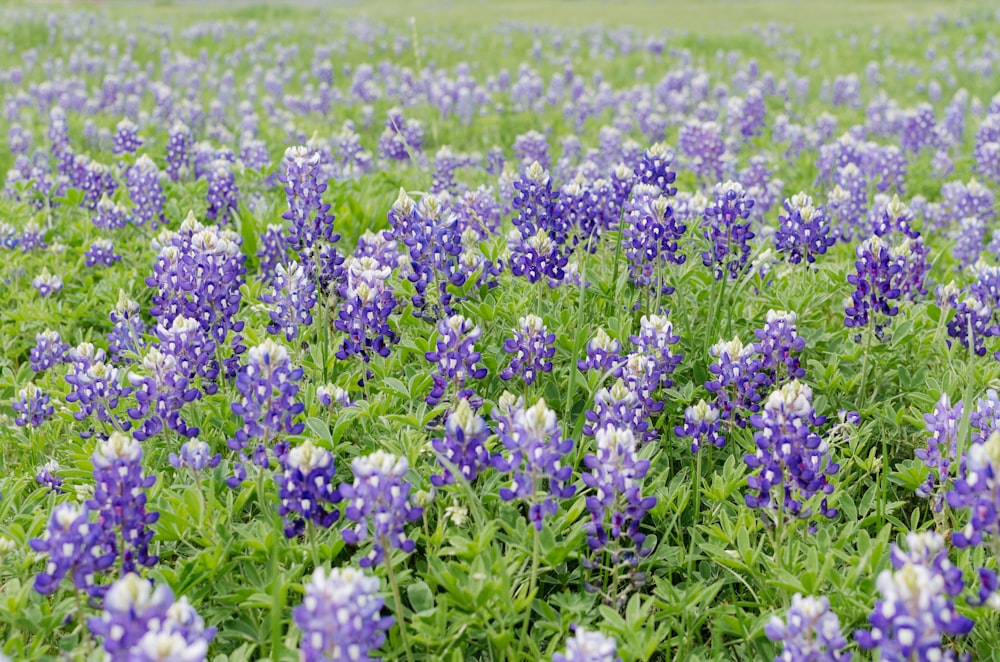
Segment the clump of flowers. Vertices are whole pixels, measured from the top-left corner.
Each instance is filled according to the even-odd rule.
[[[904,553],[894,546],[891,569],[886,569],[879,574],[876,585],[881,596],[869,617],[870,630],[857,630],[854,637],[863,650],[877,650],[881,659],[918,660],[954,660],[959,659],[954,650],[945,643],[944,636],[960,636],[968,634],[974,625],[972,620],[958,613],[954,604],[954,598],[964,587],[961,571],[950,564],[943,538],[935,532],[911,533],[906,536],[910,552]]]
[[[61,290],[63,286],[63,282],[60,276],[51,274],[48,270],[43,268],[42,272],[32,280],[32,285],[43,299]]]
[[[54,408],[50,403],[50,398],[49,394],[30,381],[18,394],[18,399],[11,403],[16,415],[14,419],[15,424],[21,427],[27,426],[38,427],[46,420],[54,415]]]
[[[37,373],[44,372],[58,364],[69,361],[69,345],[63,342],[58,332],[47,329],[40,333],[36,334],[36,345],[30,350],[29,359],[31,370]]]
[[[315,279],[298,263],[278,264],[274,269],[271,292],[266,292],[261,295],[261,301],[270,307],[269,313],[270,322],[267,327],[268,333],[275,334],[283,333],[287,341],[291,341],[298,337],[300,325],[305,326],[311,325],[313,320],[311,312],[317,301]]]
[[[726,439],[721,430],[721,421],[719,409],[702,399],[695,405],[690,406],[685,409],[684,423],[675,427],[675,433],[678,437],[692,439],[690,449],[692,453],[697,453],[705,442],[719,448],[725,447]]]
[[[443,437],[432,439],[432,447],[437,454],[444,471],[442,475],[431,476],[431,483],[436,487],[454,483],[455,477],[453,472],[456,468],[463,479],[471,483],[483,469],[489,466],[490,456],[484,444],[491,434],[485,420],[473,410],[468,400],[462,398],[447,415]]]
[[[582,628],[574,628],[574,636],[566,640],[566,647],[563,653],[554,654],[551,662],[620,662],[621,658],[617,656],[617,644],[614,639],[606,636],[599,632],[586,630]]]
[[[392,626],[394,619],[390,616],[381,616],[385,601],[379,594],[379,580],[356,568],[334,568],[329,574],[322,568],[316,569],[306,586],[303,602],[292,611],[295,624],[303,633],[300,650],[303,662],[325,662],[345,660],[374,660],[369,653],[381,647],[385,640],[384,632]]]
[[[720,280],[725,276],[735,281],[747,264],[750,252],[749,240],[756,236],[750,229],[749,215],[755,201],[748,198],[742,186],[738,182],[729,181],[716,185],[716,195],[713,202],[706,208],[702,225],[704,235],[711,248],[701,254],[704,266],[713,268],[716,280]]]
[[[348,544],[357,545],[370,539],[373,543],[370,552],[358,562],[364,568],[383,562],[390,547],[409,553],[416,547],[414,541],[406,537],[405,528],[406,524],[420,518],[423,508],[412,506],[409,497],[411,485],[404,479],[409,468],[407,459],[380,451],[357,458],[351,463],[354,477],[353,483],[340,485],[340,494],[347,503],[344,513],[344,517],[355,524],[342,530],[342,535]]]
[[[492,460],[494,467],[505,473],[514,472],[512,486],[501,488],[499,494],[504,501],[523,500],[528,503],[528,519],[538,531],[542,529],[544,518],[555,514],[558,510],[556,499],[571,498],[577,487],[568,484],[572,476],[572,466],[564,463],[564,457],[572,451],[574,440],[562,438],[555,412],[548,408],[543,398],[528,409],[520,407],[514,410],[508,427],[500,432],[501,439],[507,452],[506,456],[497,453]],[[543,484],[547,484],[548,494],[542,492]]]
[[[817,255],[824,254],[836,241],[836,237],[830,235],[830,227],[826,220],[822,206],[814,206],[812,199],[802,191],[791,198],[785,200],[784,205],[787,215],[779,215],[779,227],[775,233],[774,237],[777,250],[787,253],[790,264],[799,264],[804,258],[809,264],[814,263]]]
[[[519,319],[519,328],[515,330],[515,337],[506,339],[503,345],[504,352],[514,355],[509,366],[500,372],[501,379],[509,380],[518,374],[526,385],[531,385],[542,372],[551,372],[553,366],[551,359],[555,353],[555,334],[548,332],[542,319],[536,315],[530,314]]]
[[[69,503],[55,505],[42,538],[30,539],[29,544],[34,551],[48,555],[44,570],[37,575],[34,582],[34,588],[41,596],[56,592],[65,577],[69,576],[75,588],[94,596],[101,596],[107,587],[96,584],[96,575],[112,566],[118,555],[114,533],[98,521],[92,521],[90,508]]]
[[[116,262],[120,262],[122,257],[114,252],[114,244],[109,240],[103,238],[94,241],[90,247],[85,252],[85,266],[92,267],[99,265],[107,267],[113,266]]]
[[[335,469],[332,455],[328,450],[318,447],[308,440],[288,451],[283,458],[283,472],[276,477],[280,500],[279,513],[285,520],[285,535],[290,538],[302,534],[308,521],[320,527],[329,528],[340,516],[339,510],[329,507],[340,501],[340,494],[334,485]]]
[[[772,641],[779,642],[783,645],[782,652],[775,658],[775,662],[850,662],[852,654],[843,651],[847,644],[841,630],[840,622],[837,616],[830,608],[829,600],[825,595],[818,598],[795,593],[784,620],[774,615],[765,628],[765,634]]]
[[[812,404],[812,389],[797,380],[793,380],[771,394],[764,405],[762,413],[751,417],[750,422],[757,431],[754,436],[756,453],[744,455],[746,466],[757,472],[748,478],[749,493],[744,497],[748,506],[776,511],[778,518],[810,518],[813,510],[807,505],[814,495],[823,495],[819,508],[820,513],[829,518],[837,517],[838,511],[827,506],[827,495],[833,491],[833,486],[827,479],[839,471],[839,465],[832,461],[827,443],[812,429],[823,424],[826,418],[816,414]]]
[[[88,626],[94,635],[101,638],[105,653],[112,662],[175,660],[187,662],[200,662],[206,659],[208,646],[216,634],[215,628],[205,628],[203,620],[185,597],[175,601],[173,593],[165,583],[157,585],[130,572],[112,584],[105,597],[102,616],[89,619]]]
[[[847,280],[855,288],[845,306],[845,325],[849,328],[863,329],[872,324],[875,336],[881,338],[884,333],[884,328],[891,322],[890,318],[898,314],[899,309],[895,302],[900,298],[899,275],[902,271],[901,266],[883,240],[877,236],[873,236],[859,245],[856,250],[856,272],[848,275]],[[854,337],[856,341],[861,341],[861,332]]]
[[[453,392],[453,401],[463,398],[470,399],[475,395],[473,390],[465,385],[468,379],[483,379],[487,373],[487,369],[477,365],[481,358],[481,354],[475,350],[475,343],[483,335],[480,327],[464,317],[456,314],[440,321],[437,326],[439,336],[436,342],[435,351],[425,353],[426,360],[436,364],[437,371],[433,376],[433,387],[426,399],[427,403],[433,406],[442,400],[449,389]]]

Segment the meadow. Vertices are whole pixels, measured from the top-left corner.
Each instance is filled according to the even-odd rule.
[[[177,2],[0,6],[0,660],[553,660],[987,660],[1000,656],[1000,223],[1000,12],[988,2],[725,0],[698,2],[377,2],[279,5]]]

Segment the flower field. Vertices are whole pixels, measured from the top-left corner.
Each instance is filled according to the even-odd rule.
[[[1000,12],[988,3],[758,0],[677,4],[566,2],[417,5],[397,0],[331,8],[151,4],[0,9],[0,660],[227,661],[262,660],[538,660],[564,662],[656,660],[920,661],[998,659],[1000,629]]]

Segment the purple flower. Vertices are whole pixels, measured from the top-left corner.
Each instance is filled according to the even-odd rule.
[[[36,345],[30,351],[29,355],[30,367],[36,373],[44,372],[58,364],[70,361],[68,355],[69,345],[63,342],[58,332],[47,329],[40,333],[36,334]]]
[[[491,433],[484,419],[474,411],[467,400],[462,398],[447,415],[443,437],[432,439],[432,446],[444,471],[442,475],[431,476],[431,482],[436,488],[453,483],[455,479],[453,469],[457,469],[465,481],[473,482],[481,471],[489,465],[490,457],[485,444]]]
[[[621,658],[617,656],[617,644],[614,639],[595,631],[589,631],[582,628],[574,627],[574,636],[566,640],[565,652],[552,655],[552,662],[620,662]]]
[[[594,436],[598,430],[607,427],[616,427],[622,429],[630,429],[641,438],[645,438],[649,432],[650,424],[644,417],[644,409],[639,396],[629,388],[623,378],[618,378],[611,388],[602,388],[594,395],[594,408],[585,412],[586,422],[582,430],[585,436]]]
[[[343,388],[331,385],[320,385],[316,391],[316,396],[322,406],[327,407],[332,406],[335,402],[342,407],[347,407],[351,406],[348,392]]]
[[[554,412],[547,407],[544,399],[540,399],[535,405],[527,409],[519,408],[514,411],[510,427],[499,434],[507,451],[506,456],[499,454],[492,458],[493,466],[503,473],[514,472],[512,486],[499,489],[499,495],[505,501],[519,499],[528,502],[528,519],[540,532],[545,516],[555,514],[558,510],[556,499],[571,498],[577,487],[567,484],[572,477],[572,465],[564,463],[564,457],[572,451],[573,439],[561,439],[561,431]],[[548,487],[548,494],[541,493],[544,481]]]
[[[850,662],[852,655],[841,650],[848,644],[842,633],[839,618],[830,609],[829,599],[825,596],[817,598],[796,593],[783,620],[777,616],[773,616],[765,629],[766,636],[772,641],[783,643],[782,652],[775,658],[775,662]]]
[[[406,459],[380,451],[357,458],[351,463],[355,478],[353,484],[341,484],[340,494],[347,503],[344,513],[345,518],[356,524],[342,530],[346,544],[357,545],[371,538],[373,544],[370,552],[358,562],[362,568],[370,567],[383,561],[390,546],[409,554],[415,549],[415,542],[405,536],[405,524],[421,518],[422,508],[412,506],[409,497],[411,486],[405,479],[409,466]]]
[[[115,202],[105,194],[101,197],[96,206],[92,221],[95,227],[104,230],[118,230],[125,227],[127,223],[127,209],[119,203]]]
[[[143,475],[141,459],[143,454],[140,443],[119,432],[113,432],[107,439],[98,441],[97,448],[91,458],[94,468],[95,492],[93,497],[87,501],[87,508],[97,511],[101,525],[114,531],[116,539],[120,541],[119,553],[122,558],[122,572],[132,572],[139,566],[151,567],[158,562],[158,556],[148,554],[148,547],[154,532],[148,527],[159,519],[159,512],[146,512],[147,495],[145,491],[155,483],[156,477]]]
[[[377,258],[368,256],[357,258],[352,256],[344,261],[346,280],[339,289],[342,300],[333,326],[348,335],[335,355],[342,360],[359,354],[367,363],[373,354],[383,357],[389,356],[390,347],[399,339],[387,321],[396,306],[395,294],[388,281],[392,268],[379,262]]]
[[[515,330],[515,337],[506,339],[503,346],[504,351],[514,355],[509,366],[499,373],[502,380],[510,380],[518,373],[525,384],[530,385],[537,379],[539,373],[552,371],[552,358],[555,353],[555,334],[549,333],[540,317],[530,314],[519,319],[519,328]]]
[[[63,280],[57,275],[51,274],[47,269],[43,269],[41,273],[33,279],[32,284],[42,298],[48,297],[52,294],[61,290],[63,286]]]
[[[17,426],[25,426],[38,427],[54,414],[54,408],[50,403],[50,397],[48,393],[36,386],[33,382],[29,382],[26,386],[19,391],[19,399],[12,402],[12,406],[16,414],[14,421]]]
[[[284,184],[289,209],[281,216],[288,222],[289,232],[287,239],[288,245],[297,253],[307,272],[314,278],[318,278],[320,286],[324,291],[329,287],[343,258],[335,251],[334,244],[341,238],[334,231],[335,216],[330,212],[330,203],[323,203],[322,196],[327,187],[326,180],[321,177],[320,161],[321,153],[300,146],[288,148],[284,156],[285,171],[278,174],[278,180]]]
[[[270,307],[269,313],[270,321],[267,327],[268,333],[275,334],[284,333],[286,340],[292,342],[299,334],[299,325],[308,326],[314,321],[310,312],[316,303],[316,282],[303,268],[301,264],[294,262],[288,265],[279,264],[275,267],[272,282],[272,291],[261,295],[261,301]]]
[[[169,660],[180,662],[202,662],[207,659],[208,645],[215,636],[216,628],[205,628],[203,620],[185,598],[175,602],[173,592],[165,583],[155,586],[149,581],[129,572],[111,585],[105,597],[102,616],[89,619],[88,626],[93,634],[103,639],[103,646],[110,662],[158,662]]]
[[[130,120],[126,118],[120,121],[117,125],[113,140],[113,153],[117,156],[123,155],[129,153],[135,153],[143,143],[138,136],[138,127]]]
[[[742,186],[732,180],[716,186],[716,197],[710,206],[706,208],[702,225],[704,235],[712,249],[702,253],[703,264],[708,267],[713,267],[716,280],[721,280],[728,272],[728,277],[733,280],[737,279],[747,263],[750,251],[749,240],[756,236],[750,229],[749,214],[754,202],[748,198]]]
[[[288,262],[288,245],[285,237],[284,226],[279,224],[269,224],[266,230],[261,236],[259,249],[256,254],[258,258],[260,278],[266,283],[273,284],[278,266]]]
[[[594,337],[588,343],[586,349],[586,358],[578,361],[578,367],[580,371],[599,370],[603,372],[611,372],[620,368],[624,361],[621,357],[621,343],[608,335],[603,328],[599,328]]]
[[[215,159],[208,170],[206,178],[208,182],[207,197],[207,205],[206,218],[222,223],[228,223],[238,208],[239,190],[236,184],[232,165],[227,159]]]
[[[632,283],[671,294],[674,288],[665,284],[666,276],[665,270],[668,264],[680,264],[686,261],[686,255],[679,253],[679,242],[688,226],[678,222],[668,199],[659,188],[651,184],[639,183],[632,189],[632,197],[623,206],[623,245],[629,264]]]
[[[400,108],[393,108],[388,111],[385,126],[378,142],[378,149],[379,157],[383,159],[402,161],[414,160],[418,162],[423,161],[424,157],[422,150],[424,140],[422,124],[416,119],[405,119]]]
[[[146,325],[140,315],[140,307],[138,303],[126,295],[124,291],[120,289],[118,300],[110,315],[110,319],[113,325],[112,332],[107,335],[112,361],[129,364],[137,359],[130,355],[139,356],[146,345],[142,336],[146,331]]]
[[[861,648],[869,650],[877,649],[880,659],[933,661],[958,659],[953,649],[946,647],[942,637],[946,635],[958,636],[968,634],[975,622],[956,611],[952,597],[964,588],[961,573],[947,561],[947,553],[943,539],[935,533],[909,534],[907,538],[911,548],[910,554],[893,553],[893,569],[882,570],[875,583],[881,595],[869,617],[871,630],[856,630],[855,638]]]
[[[166,199],[160,183],[160,172],[157,166],[147,155],[143,154],[126,171],[126,180],[130,199],[133,206],[133,223],[138,226],[143,226],[149,223],[154,227],[164,222],[163,207]]]
[[[848,275],[847,281],[856,288],[845,305],[846,311],[845,323],[848,328],[858,328],[865,327],[874,322],[874,329],[877,337],[881,337],[884,326],[888,324],[890,320],[881,320],[882,316],[891,318],[898,313],[898,305],[891,305],[900,298],[899,275],[902,271],[902,267],[896,257],[881,238],[873,236],[858,246],[856,250],[856,273]],[[861,333],[855,337],[856,342],[860,340]]]
[[[115,254],[113,243],[109,240],[103,238],[94,241],[90,247],[85,253],[85,266],[92,267],[99,265],[109,267],[122,260],[122,256]]]
[[[923,416],[928,434],[926,449],[917,449],[914,455],[928,467],[927,479],[915,492],[922,498],[931,498],[934,509],[939,512],[943,508],[944,496],[940,489],[947,485],[949,479],[951,464],[956,459],[958,444],[958,429],[963,414],[964,404],[960,401],[953,408],[946,392],[941,397],[933,412]]]
[[[784,205],[787,215],[779,215],[779,226],[774,236],[777,250],[787,253],[790,264],[798,264],[804,259],[810,264],[815,262],[815,255],[823,254],[836,242],[836,238],[830,235],[830,228],[826,221],[822,206],[818,207],[814,206],[811,198],[801,191],[790,199],[786,199]]]
[[[656,503],[656,497],[642,497],[641,483],[650,466],[649,460],[639,460],[636,454],[636,437],[630,429],[610,427],[599,429],[596,434],[597,454],[586,454],[583,461],[589,472],[582,475],[583,483],[595,491],[586,498],[586,505],[591,514],[591,522],[587,525],[588,545],[595,552],[610,547],[613,563],[634,563],[638,556],[646,556],[653,548],[642,548],[646,537],[639,529],[642,518]]]
[[[189,129],[184,123],[177,121],[170,129],[166,146],[167,158],[167,174],[173,182],[188,176],[191,170],[190,157],[191,138]]]
[[[768,310],[764,327],[754,331],[757,341],[754,345],[754,351],[761,357],[759,369],[768,375],[768,385],[778,385],[792,379],[802,379],[807,372],[801,367],[799,355],[805,348],[805,339],[797,334],[796,323],[796,314],[792,312]]]
[[[55,472],[60,470],[59,464],[55,460],[51,460],[40,468],[36,476],[36,481],[38,485],[46,487],[49,492],[57,494],[62,492],[63,479]]]
[[[385,600],[378,595],[379,579],[365,575],[363,571],[348,567],[333,569],[328,575],[322,567],[315,570],[310,581],[305,587],[305,595],[301,604],[293,610],[294,622],[303,633],[300,650],[303,662],[337,662],[377,660],[369,654],[381,647],[385,640],[384,632],[392,626],[394,619],[390,616],[380,616]]]
[[[94,414],[100,423],[111,423],[125,431],[131,426],[114,414],[120,398],[126,396],[131,392],[130,388],[121,384],[120,373],[118,368],[105,362],[106,355],[103,350],[97,349],[90,343],[82,343],[70,351],[72,365],[65,379],[72,387],[65,399],[67,403],[77,403],[80,409],[72,415],[76,420],[83,421]]]
[[[959,548],[982,545],[987,537],[994,548],[1000,543],[1000,431],[993,430],[985,441],[974,442],[968,450],[960,467],[952,489],[947,494],[947,503],[952,510],[969,510],[969,520],[961,530],[953,532],[952,541]]]
[[[334,485],[335,469],[332,454],[327,450],[316,446],[308,439],[301,444],[289,450],[283,457],[283,473],[276,476],[280,502],[279,513],[284,519],[286,536],[290,538],[301,535],[308,521],[320,527],[329,528],[340,516],[339,510],[330,506],[341,501],[340,493]]]
[[[746,465],[757,473],[748,477],[747,485],[750,491],[744,499],[751,508],[765,508],[775,512],[777,517],[807,519],[813,515],[807,503],[815,494],[823,494],[819,512],[829,518],[837,517],[837,510],[828,508],[826,496],[834,490],[827,478],[839,472],[839,465],[831,461],[828,444],[811,429],[825,423],[825,417],[817,416],[812,404],[812,390],[795,379],[772,393],[763,407],[763,413],[749,418],[756,431],[754,438],[757,452],[743,456]],[[780,490],[780,495],[772,493]]]
[[[436,364],[437,372],[433,376],[433,388],[425,400],[432,406],[438,404],[444,397],[449,387],[453,392],[453,401],[463,398],[471,398],[475,392],[466,386],[466,379],[483,379],[487,373],[486,367],[477,367],[482,355],[475,350],[475,343],[482,335],[481,327],[460,315],[454,315],[440,321],[437,326],[439,336],[436,342],[434,351],[425,353],[426,360]]]
[[[221,460],[221,454],[212,455],[210,447],[206,442],[193,438],[185,442],[180,449],[180,454],[170,453],[168,460],[171,466],[176,469],[189,468],[196,474],[206,469],[217,467]]]
[[[231,403],[232,412],[243,419],[243,425],[227,443],[234,450],[244,450],[252,439],[260,442],[255,452],[255,459],[262,467],[267,465],[266,445],[281,434],[295,435],[304,431],[304,423],[296,423],[295,419],[304,409],[304,404],[295,401],[299,388],[296,382],[302,378],[303,368],[294,368],[286,347],[268,338],[247,352],[247,364],[240,368],[235,380],[235,386],[241,400]]]
[[[716,378],[706,382],[705,386],[708,391],[716,394],[716,404],[723,420],[745,428],[747,416],[760,410],[761,391],[771,382],[768,374],[762,370],[762,359],[754,353],[754,345],[744,345],[737,335],[730,341],[720,341],[711,347],[710,354],[718,360],[709,366],[709,372]]]
[[[683,438],[691,438],[691,453],[697,453],[703,443],[707,442],[718,448],[723,448],[727,440],[721,430],[721,421],[719,411],[714,405],[709,404],[704,400],[700,400],[697,404],[686,408],[683,426],[676,426],[674,430],[677,436]]]
[[[64,577],[70,576],[77,590],[84,590],[93,595],[101,595],[106,587],[100,587],[95,582],[95,574],[111,567],[117,557],[115,534],[100,523],[91,521],[89,509],[68,503],[55,505],[43,537],[29,540],[33,551],[49,555],[44,570],[35,577],[34,590],[43,595],[49,595],[57,590]]]

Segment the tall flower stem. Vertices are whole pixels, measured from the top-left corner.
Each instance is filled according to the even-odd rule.
[[[529,623],[531,619],[532,607],[536,586],[539,562],[540,548],[540,538],[538,529],[532,526],[533,534],[533,541],[531,570],[529,578],[529,585],[527,594],[528,604],[526,608],[521,630],[520,642],[518,646],[518,656],[514,659],[523,659],[521,655],[522,645],[527,639]]]
[[[866,334],[865,345],[863,357],[862,372],[862,377],[859,395],[859,404],[864,406],[866,399],[866,391],[869,359],[871,343],[871,339],[874,334],[872,329],[865,327],[864,333]]]
[[[695,468],[694,493],[694,517],[691,529],[690,548],[688,556],[687,573],[689,579],[693,573],[694,565],[694,551],[697,535],[697,525],[700,519],[701,501],[701,488],[702,456],[706,449],[701,447],[696,454]]]
[[[413,657],[407,635],[400,590],[394,571],[391,558],[391,553],[386,553],[385,558],[385,562],[387,570],[387,575],[393,592],[397,621],[399,625],[399,630],[408,662],[413,662]]]

